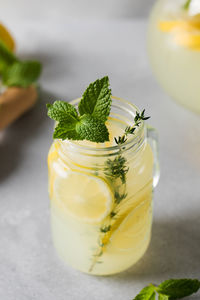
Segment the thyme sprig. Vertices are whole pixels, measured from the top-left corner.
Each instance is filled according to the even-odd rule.
[[[126,165],[126,160],[123,156],[119,154],[114,160],[108,159],[105,163],[104,174],[108,177],[112,179],[115,179],[120,178],[122,182],[122,184],[124,184],[126,180],[126,175],[129,169]]]
[[[136,114],[134,118],[134,125],[132,126],[127,126],[123,135],[118,137],[118,138],[115,137],[114,139],[117,145],[121,145],[125,143],[127,140],[128,135],[136,133],[135,132],[136,128],[140,126],[142,120],[145,121],[149,119],[151,117],[146,117],[145,114],[145,108],[141,113],[141,114],[137,111],[136,110]]]
[[[107,225],[109,226],[104,226],[100,228],[100,232],[105,233],[109,232],[111,229],[111,225]]]
[[[112,233],[116,228],[115,224],[119,211],[119,205],[126,199],[128,194],[126,190],[126,176],[130,168],[127,165],[127,159],[122,155],[123,149],[121,146],[123,144],[127,141],[129,134],[135,134],[136,128],[140,127],[141,121],[147,121],[150,117],[145,117],[145,108],[141,113],[137,112],[134,118],[134,122],[133,126],[128,126],[126,127],[123,135],[114,138],[115,142],[119,147],[118,155],[113,159],[108,159],[105,163],[104,173],[113,190],[114,200],[113,206],[112,210],[109,215],[105,220],[104,224],[100,227],[99,246],[96,251],[96,252],[93,256],[93,260],[89,270],[91,273],[96,263],[100,263],[99,259],[103,254],[107,245],[109,244]]]

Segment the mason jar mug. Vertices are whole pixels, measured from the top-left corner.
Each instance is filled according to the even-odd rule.
[[[150,242],[152,218],[152,191],[159,179],[159,167],[157,153],[157,142],[154,129],[147,127],[142,120],[140,125],[121,147],[114,142],[114,138],[122,134],[126,126],[133,125],[137,108],[129,102],[113,97],[111,112],[107,125],[110,135],[110,141],[102,144],[84,141],[55,140],[50,149],[48,157],[49,177],[49,187],[52,233],[54,245],[61,259],[68,264],[81,271],[95,275],[107,275],[120,272],[128,268],[138,261],[145,252]],[[77,105],[80,99],[71,102]]]

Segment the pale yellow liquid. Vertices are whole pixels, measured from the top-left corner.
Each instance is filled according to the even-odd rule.
[[[148,37],[148,48],[151,64],[155,75],[161,85],[169,94],[173,98],[186,107],[196,112],[200,113],[200,86],[199,82],[200,74],[200,17],[198,16],[191,18],[184,12],[180,9],[180,12],[175,13],[170,13],[165,9],[167,1],[165,0],[159,0],[153,8],[150,19]]]
[[[106,245],[103,249],[102,255],[95,261],[94,256],[98,252],[99,246],[100,228],[105,222],[109,222],[109,216],[99,223],[89,223],[80,220],[67,213],[59,203],[55,195],[55,182],[58,177],[62,175],[62,170],[72,170],[79,172],[83,172],[95,175],[95,168],[90,168],[92,157],[82,157],[77,153],[71,152],[65,153],[65,162],[61,162],[62,154],[60,150],[61,145],[55,141],[50,150],[48,158],[49,174],[49,190],[51,202],[51,221],[54,244],[60,257],[68,264],[75,268],[87,273],[97,275],[107,275],[120,272],[128,268],[139,260],[147,249],[150,239],[151,234],[152,212],[152,177],[153,159],[152,150],[146,142],[137,154],[133,153],[131,157],[127,157],[129,170],[126,177],[126,187],[127,197],[119,204],[117,216],[111,221],[113,230],[103,237]],[[114,135],[118,135],[124,131],[124,125],[110,117],[108,123],[111,139]],[[115,187],[106,177],[102,170],[98,176],[106,181],[113,194]],[[75,142],[79,144],[92,144],[89,142]],[[75,182],[73,189],[75,191],[79,188]],[[79,165],[86,166],[85,170]],[[106,157],[102,157],[102,161],[105,161]],[[66,177],[66,187],[68,185]],[[94,147],[98,146],[93,143]]]

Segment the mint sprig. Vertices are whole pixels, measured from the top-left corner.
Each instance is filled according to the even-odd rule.
[[[24,62],[17,61],[10,66],[6,68],[2,75],[3,83],[4,85],[9,86],[16,86],[27,87],[37,80],[41,72],[41,65],[39,62],[35,61],[22,61]]]
[[[48,116],[52,119],[58,122],[58,123],[54,131],[53,138],[65,140],[65,139],[74,140],[88,140],[93,142],[102,143],[109,140],[109,133],[105,123],[110,112],[111,102],[111,91],[109,88],[109,80],[107,76],[106,76],[101,79],[96,80],[95,82],[91,83],[84,93],[82,97],[78,107],[78,112],[74,106],[66,102],[62,101],[56,101],[52,104],[47,104]]]
[[[160,284],[157,290],[159,294],[163,294],[168,296],[170,300],[180,299],[190,295],[197,292],[200,288],[200,281],[196,279],[170,279],[172,280],[167,280]]]
[[[11,86],[18,86],[26,88],[27,87],[36,81],[39,77],[41,73],[42,66],[41,65],[38,61],[22,61],[17,58],[6,46],[1,40],[0,42],[0,73],[3,85],[10,87]]]
[[[110,113],[111,103],[111,91],[109,88],[109,80],[108,76],[105,76],[104,78],[98,79],[94,82],[89,85],[85,91],[82,97],[78,108],[81,116],[85,114],[87,114],[91,115],[96,118],[105,122]]]
[[[145,109],[140,113],[137,111],[136,110],[136,114],[134,118],[134,122],[133,126],[127,126],[123,135],[121,136],[115,137],[114,139],[117,145],[121,145],[125,143],[127,140],[128,135],[133,134],[131,135],[135,134],[135,132],[136,128],[140,126],[141,122],[141,121],[145,121],[149,119],[151,117],[146,117],[145,114]]]
[[[139,294],[133,299],[135,300],[154,300],[156,295],[154,286],[148,286],[144,288],[143,288]]]
[[[200,289],[200,281],[197,279],[170,279],[163,282],[158,286],[152,284],[142,289],[141,292],[132,300],[155,300],[156,298],[156,294],[158,294],[158,299],[161,300],[171,300],[182,299],[195,293]]]
[[[160,294],[158,296],[158,300],[169,300],[169,296],[164,295]]]
[[[71,123],[75,122],[79,120],[78,114],[76,108],[72,105],[66,102],[62,101],[56,101],[52,104],[47,104],[48,112],[48,116],[52,119],[56,121],[61,122]]]
[[[109,134],[108,130],[106,126],[102,121],[97,118],[93,117],[92,115],[88,115],[86,114],[81,117],[79,122],[77,124],[76,129],[78,134],[80,135],[81,139],[86,139],[90,141],[99,143],[107,141],[109,141]]]

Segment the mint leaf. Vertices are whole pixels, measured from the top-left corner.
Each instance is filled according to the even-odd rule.
[[[105,124],[100,120],[90,115],[84,115],[79,117],[75,108],[70,104],[65,102],[59,101],[55,101],[54,104],[47,104],[48,112],[48,116],[59,123],[57,125],[54,131],[53,138],[61,139],[63,140],[67,139],[72,140],[83,140],[85,139],[94,142],[104,142],[109,140],[109,135],[108,130]]]
[[[169,297],[165,295],[161,294],[159,294],[158,299],[159,300],[169,300]]]
[[[78,134],[80,135],[82,139],[85,139],[93,142],[102,143],[106,141],[109,141],[109,133],[107,128],[105,124],[100,120],[90,115],[84,115],[81,119],[79,123],[77,123],[76,129]]]
[[[155,300],[156,298],[156,294],[155,291],[149,299],[150,300]]]
[[[75,107],[70,104],[63,101],[56,101],[52,104],[47,104],[48,114],[49,117],[58,122],[53,136],[54,138],[78,140],[88,140],[93,142],[102,143],[109,140],[109,133],[105,123],[110,112],[111,104],[111,91],[109,88],[109,80],[107,76],[97,80],[89,85],[84,94],[79,104],[79,115]]]
[[[144,288],[141,291],[133,300],[155,300],[155,287],[153,286],[148,286]]]
[[[19,61],[18,60],[15,56],[7,47],[0,39],[0,72],[3,72],[4,70],[15,62]]]
[[[15,62],[9,66],[4,71],[2,75],[3,84],[7,86],[20,86],[25,88],[26,87],[30,85],[37,80],[41,72],[41,65],[39,62],[35,61],[25,61],[23,62],[17,61]]]
[[[54,131],[53,138],[57,139],[55,138],[64,140],[67,139],[78,140],[82,140],[83,138],[78,134],[76,130],[76,126],[79,121],[78,113],[77,112],[75,107],[68,103],[63,101],[56,101],[52,104],[47,104],[47,105],[48,112],[47,113],[50,118],[54,120],[59,122],[56,127]]]
[[[111,91],[109,88],[109,80],[108,75],[104,77],[95,81],[95,82],[91,83],[85,91],[83,95],[79,104],[79,111],[81,116],[85,114],[88,114],[104,122],[106,121],[108,116],[109,116],[111,105]]]
[[[54,131],[53,137],[54,139],[58,139],[67,140],[65,139],[74,140],[83,140],[83,139],[76,130],[76,126],[77,122],[72,123],[74,124],[66,123],[65,121],[61,121],[56,127]]]
[[[47,104],[48,112],[48,116],[52,119],[56,121],[60,121],[73,122],[79,119],[78,114],[75,107],[72,105],[66,102],[62,101],[56,101],[52,104]]]
[[[188,296],[192,295],[192,294],[197,292],[200,288],[200,281],[197,279],[169,279],[171,280],[167,280],[162,283],[157,287],[155,285],[151,285],[141,290],[141,292],[132,300],[155,300],[156,296],[156,291],[158,294],[158,299],[161,300],[172,300],[181,299]]]
[[[165,281],[158,286],[157,291],[159,294],[163,294],[169,296],[169,299],[172,300],[184,298],[184,297],[192,295],[192,294],[197,292],[200,288],[200,281],[196,279],[171,279]]]

